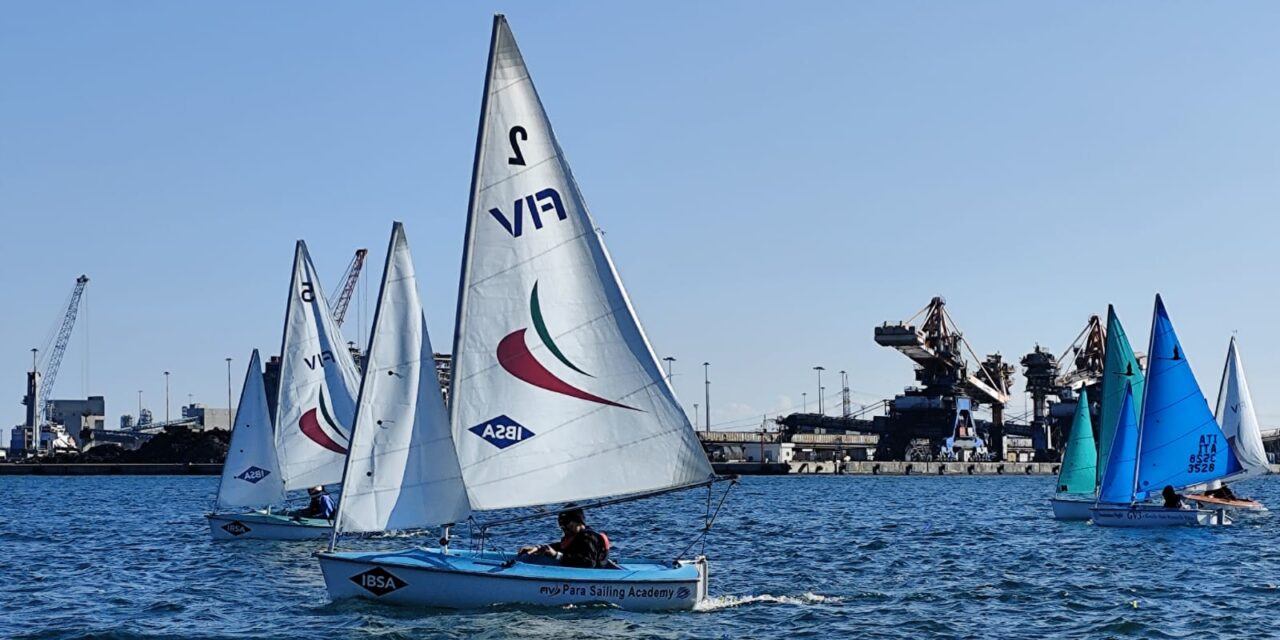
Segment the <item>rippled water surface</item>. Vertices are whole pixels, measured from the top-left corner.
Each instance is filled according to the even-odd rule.
[[[1276,515],[1243,516],[1232,527],[1114,530],[1052,520],[1046,500],[1054,482],[1048,477],[814,477],[747,477],[730,494],[706,549],[712,561],[711,601],[702,610],[685,613],[632,613],[604,607],[557,609],[505,608],[466,612],[394,608],[367,602],[329,602],[312,552],[321,542],[211,542],[203,516],[216,489],[216,477],[74,478],[0,477],[0,636],[10,637],[563,638],[1052,637],[1056,636],[1172,638],[1275,637],[1280,603],[1280,552]],[[618,555],[671,557],[687,545],[704,512],[706,492],[695,491],[590,512],[595,527],[608,532]],[[557,538],[553,521],[541,521],[500,532],[497,543],[512,546]],[[1247,482],[1240,491],[1280,507],[1280,477]],[[351,541],[346,546],[391,549],[430,540],[405,538]]]

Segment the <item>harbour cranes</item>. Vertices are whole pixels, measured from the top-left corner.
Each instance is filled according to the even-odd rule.
[[[361,248],[357,250],[342,279],[342,284],[336,295],[332,296],[331,310],[334,320],[340,327],[343,323],[350,301],[353,295],[367,255],[367,249]]]
[[[47,352],[47,359],[42,372],[37,355],[39,350],[33,349],[33,368],[28,374],[27,391],[22,403],[27,407],[25,428],[29,430],[32,448],[38,451],[40,426],[47,421],[49,399],[59,371],[62,359],[70,339],[77,317],[82,296],[89,279],[85,274],[77,278],[65,310],[60,327],[51,350]]]

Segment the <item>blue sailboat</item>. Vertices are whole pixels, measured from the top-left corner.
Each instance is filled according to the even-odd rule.
[[[1135,415],[1132,388],[1127,388],[1099,493],[1098,503],[1091,511],[1095,524],[1102,526],[1145,527],[1189,525],[1230,524],[1223,510],[1188,509],[1143,503],[1152,497],[1159,496],[1169,487],[1175,490],[1216,480],[1238,471],[1240,465],[1213,415],[1188,363],[1161,298],[1156,296],[1141,421]]]

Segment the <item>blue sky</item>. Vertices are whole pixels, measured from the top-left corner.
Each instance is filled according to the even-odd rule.
[[[830,397],[840,368],[849,370],[856,403],[891,396],[913,380],[908,360],[871,340],[875,324],[905,319],[938,294],[979,353],[999,351],[1014,361],[1038,342],[1057,352],[1111,302],[1143,351],[1155,292],[1162,292],[1205,393],[1213,399],[1229,335],[1237,330],[1262,423],[1279,427],[1280,347],[1266,337],[1274,324],[1280,157],[1280,51],[1273,44],[1280,6],[1270,3],[1131,2],[597,3],[61,3],[5,3],[0,28],[0,246],[8,270],[0,282],[0,383],[14,402],[0,412],[0,429],[19,423],[28,350],[49,336],[77,274],[90,275],[86,308],[57,382],[55,397],[106,395],[110,423],[143,403],[163,416],[164,370],[172,371],[172,411],[187,399],[225,405],[227,356],[233,356],[237,386],[250,350],[277,351],[293,241],[305,237],[331,290],[356,247],[369,247],[373,283],[393,218],[406,222],[437,349],[449,345],[475,132],[492,12],[506,11],[553,122],[658,355],[677,357],[675,387],[686,404],[702,401],[701,361],[711,361],[713,423],[746,427],[817,394],[813,365],[825,365]]]

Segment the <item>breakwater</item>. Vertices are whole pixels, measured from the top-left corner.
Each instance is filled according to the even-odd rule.
[[[0,464],[0,476],[33,475],[58,476],[135,476],[174,475],[220,475],[222,466],[220,463],[37,463],[31,464],[16,463],[12,464]]]

